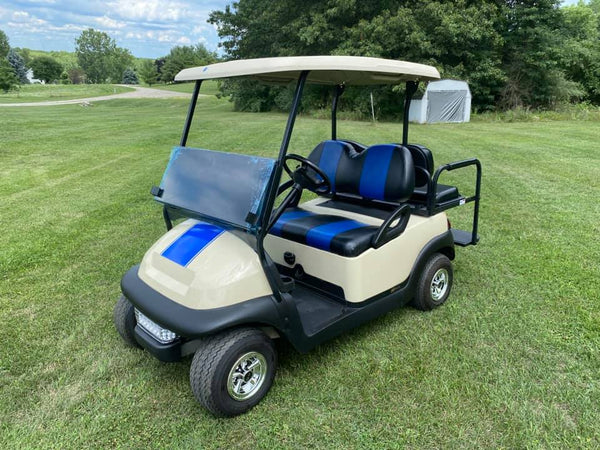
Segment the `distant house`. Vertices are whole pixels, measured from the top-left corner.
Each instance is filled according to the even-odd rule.
[[[422,123],[451,122],[470,122],[471,99],[471,95],[467,81],[463,81],[446,79],[429,83],[422,98],[413,100],[410,107],[409,114],[409,120],[413,122]]]
[[[45,81],[34,78],[33,71],[32,69],[28,69],[26,73],[26,76],[30,84],[45,84]]]

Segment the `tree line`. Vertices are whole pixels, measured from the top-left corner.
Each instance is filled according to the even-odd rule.
[[[473,106],[480,111],[520,107],[551,108],[563,102],[585,101],[600,105],[600,0],[592,0],[567,7],[560,7],[561,0],[381,0],[374,2],[339,0],[240,0],[223,10],[211,13],[209,21],[217,27],[225,57],[234,59],[278,56],[331,54],[381,57],[431,64],[439,69],[443,78],[454,78],[468,81],[473,95]],[[224,85],[239,110],[265,110],[287,107],[292,96],[289,88],[265,87],[233,80]],[[400,114],[401,105],[391,88],[376,88],[373,92],[381,116]],[[365,89],[348,89],[344,95],[344,106],[348,109],[366,112],[370,109]],[[305,107],[316,108],[329,107],[329,97],[323,89],[311,87]]]
[[[169,83],[173,81],[176,74],[183,68],[211,63],[216,60],[216,54],[210,52],[201,44],[193,46],[179,46],[172,48],[169,54],[156,60],[146,59],[140,61],[133,57],[129,50],[117,46],[115,40],[106,33],[91,28],[83,31],[75,41],[75,62],[67,66],[56,59],[46,55],[32,57],[29,48],[11,48],[6,34],[0,29],[0,89],[6,91],[16,88],[21,84],[30,83],[27,75],[28,69],[32,70],[34,78],[49,83],[57,82],[66,84],[97,83],[113,83],[138,84],[140,78],[149,85],[161,82]]]

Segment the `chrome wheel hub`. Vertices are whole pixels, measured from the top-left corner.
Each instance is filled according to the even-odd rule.
[[[234,364],[229,373],[227,384],[228,393],[234,399],[240,401],[247,400],[258,392],[265,380],[267,372],[267,363],[265,357],[261,354],[257,352],[248,352],[240,357]]]
[[[448,288],[449,275],[447,270],[441,267],[434,275],[431,284],[430,288],[431,296],[434,301],[438,301],[442,299],[446,293]]]

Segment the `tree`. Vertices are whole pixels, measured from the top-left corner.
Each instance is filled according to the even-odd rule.
[[[563,21],[559,65],[564,71],[569,79],[579,84],[584,92],[584,98],[595,103],[600,103],[600,0],[589,4],[581,4],[562,8]],[[595,3],[598,7],[597,13],[594,7]]]
[[[128,50],[117,47],[115,42],[108,34],[90,28],[83,31],[80,36],[76,39],[76,47],[75,51],[79,65],[85,72],[88,80],[94,83],[102,83],[108,80],[115,81],[120,80],[125,69],[132,64],[133,58],[131,54]]]
[[[8,38],[5,33],[1,30],[0,31],[0,59],[2,59],[6,57],[7,56],[10,49]]]
[[[172,82],[176,74],[180,71],[185,68],[203,65],[211,63],[216,60],[216,54],[209,52],[202,44],[198,44],[195,46],[177,46],[171,49],[170,53],[165,58],[165,62],[161,69],[161,79],[165,82]]]
[[[58,79],[63,71],[62,65],[52,58],[47,56],[41,56],[33,59],[31,63],[31,67],[35,76],[33,77],[43,80],[47,83],[52,82]]]
[[[241,0],[223,10],[212,12],[208,21],[217,27],[226,56],[234,59],[276,56],[330,54],[383,57],[432,64],[439,68],[444,76],[462,78],[470,82],[473,93],[473,104],[481,109],[493,106],[505,82],[505,76],[500,68],[502,38],[498,25],[503,12],[500,0],[426,0],[415,2],[404,0],[385,0],[377,2],[361,2],[342,0],[330,0],[297,2],[293,0]],[[261,109],[271,109],[282,99],[289,97],[281,88],[255,88],[263,97],[261,102],[252,101],[255,95],[248,92],[248,87],[240,88],[239,81],[229,81],[223,85],[225,89],[233,87],[233,100],[237,108],[245,109],[247,105],[261,105]],[[401,113],[401,103],[390,87],[373,89],[376,102],[385,115]],[[340,107],[358,110],[368,114],[370,89],[347,89]],[[317,107],[329,101],[322,88],[311,88],[306,91],[309,98],[303,105]]]
[[[7,59],[9,63],[12,67],[18,80],[19,80],[20,84],[28,84],[29,82],[27,75],[27,71],[23,59],[18,52],[11,48],[8,54]]]
[[[76,68],[72,68],[68,70],[67,71],[69,79],[72,84],[80,84],[85,83],[86,79],[86,74],[81,68],[77,67]]]
[[[30,54],[30,50],[27,48],[15,48],[15,49],[21,57],[23,59],[25,67],[27,68],[31,65],[30,64],[32,58]]]
[[[122,83],[125,84],[139,84],[139,82],[138,78],[136,74],[132,69],[128,68],[123,72]]]
[[[0,58],[0,89],[5,92],[7,92],[14,88],[18,87],[19,81],[12,67],[8,62],[6,58]]]
[[[151,60],[144,60],[141,65],[139,72],[141,79],[150,86],[157,83],[159,74],[158,73],[156,64]]]

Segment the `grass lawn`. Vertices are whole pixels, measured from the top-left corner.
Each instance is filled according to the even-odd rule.
[[[153,88],[172,91],[187,93],[192,94],[195,82],[186,82],[184,83],[179,83],[166,85],[162,84],[158,84],[150,86]],[[207,80],[203,82],[199,93],[206,95],[215,95],[219,93],[218,86],[219,86],[218,81],[214,80]]]
[[[11,103],[34,102],[65,100],[102,96],[132,91],[131,88],[113,85],[91,84],[69,85],[57,85],[49,84],[45,85],[39,84],[31,84],[29,85],[22,85],[18,91],[12,91],[8,93],[0,92],[0,103]]]
[[[597,291],[600,277],[599,122],[471,123],[412,127],[411,140],[433,148],[437,164],[477,155],[484,167],[479,246],[457,250],[454,288],[448,304],[428,314],[404,307],[301,356],[284,345],[278,373],[269,395],[248,414],[227,420],[213,418],[194,401],[188,382],[189,361],[163,365],[146,353],[125,348],[112,325],[112,308],[119,294],[119,279],[130,266],[139,262],[147,248],[164,232],[161,210],[148,193],[151,186],[159,182],[172,146],[177,144],[187,106],[186,100],[113,100],[89,108],[73,107],[4,109],[0,131],[0,399],[0,448],[96,447],[159,448],[457,448],[596,448],[600,447],[600,302]],[[231,103],[213,98],[202,98],[189,145],[275,156],[286,118],[277,114],[230,113]],[[338,134],[367,144],[400,140],[401,124],[340,122]],[[290,149],[306,155],[329,131],[329,122],[300,117]],[[451,215],[453,223],[466,224],[467,206]],[[455,179],[466,193],[472,180]]]

